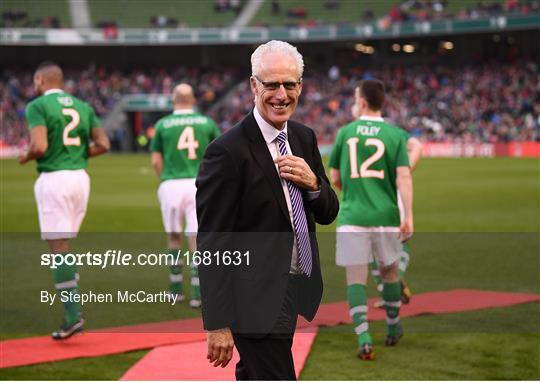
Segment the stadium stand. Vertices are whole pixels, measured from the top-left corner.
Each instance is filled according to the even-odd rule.
[[[290,26],[297,25],[310,26],[326,24],[341,24],[377,21],[383,23],[457,18],[462,19],[494,16],[502,14],[527,14],[540,10],[540,4],[539,0],[496,0],[488,1],[466,0],[453,1],[443,0],[412,0],[398,1],[392,0],[370,1],[316,0],[273,0],[265,2],[251,22],[252,26]]]
[[[359,80],[374,77],[381,78],[387,84],[388,94],[385,115],[392,121],[405,128],[414,135],[430,141],[485,142],[507,142],[517,140],[540,140],[540,70],[536,62],[517,62],[513,64],[486,63],[482,65],[457,68],[439,66],[433,69],[422,66],[399,67],[373,70],[358,68],[340,70],[335,67],[328,71],[311,71],[304,80],[303,96],[294,117],[315,128],[321,142],[332,142],[338,128],[350,121],[354,89]],[[171,71],[156,69],[146,71],[135,69],[129,72],[91,67],[81,71],[67,71],[66,90],[91,103],[99,115],[106,116],[122,96],[128,94],[169,94],[176,83],[197,78],[195,87],[202,110],[207,110],[222,129],[226,130],[252,108],[253,103],[247,76],[241,76],[239,68],[203,72],[195,68]],[[4,71],[0,80],[0,122],[3,127],[0,140],[9,145],[25,144],[27,134],[24,119],[24,105],[34,96],[31,72]],[[237,84],[230,92],[226,93],[233,84]]]
[[[474,19],[504,14],[525,15],[540,11],[540,0],[490,0],[486,1],[468,0],[451,1],[445,0],[390,0],[368,1],[330,0],[266,0],[250,22],[250,26],[311,26],[329,24],[348,24],[366,22],[389,23],[444,19]],[[249,0],[210,0],[188,1],[161,0],[152,2],[151,8],[145,1],[130,1],[128,7],[126,0],[88,0],[86,4],[92,25],[96,27],[139,28],[174,28],[219,27],[230,26]],[[70,16],[70,3],[66,0],[4,0],[0,3],[1,27],[32,27],[55,28],[77,26]]]
[[[510,65],[492,63],[456,69],[440,66],[434,69],[422,66],[402,67],[374,70],[355,68],[340,73],[311,72],[304,80],[303,95],[294,117],[315,129],[321,142],[332,142],[338,128],[351,120],[351,109],[354,91],[359,80],[375,77],[383,80],[387,86],[388,94],[384,115],[413,134],[430,141],[503,142],[518,140],[540,140],[540,88],[538,64],[533,62],[522,62]],[[215,112],[214,118],[226,130],[253,106],[247,80],[237,86]]]
[[[102,1],[98,0],[89,0],[88,4],[92,20],[95,26],[99,26],[105,23],[114,24],[122,28],[146,28],[150,27],[165,28],[221,27],[231,24],[244,3],[238,0],[209,0],[187,1],[161,0],[149,3],[144,1],[130,1],[128,7],[125,0]]]
[[[13,0],[2,0],[0,3],[0,13],[1,15],[0,28],[11,28],[15,27],[22,28],[52,28],[71,27],[71,21],[68,4],[68,0],[27,0],[23,1]]]
[[[116,70],[109,70],[102,68],[90,67],[84,70],[66,70],[65,90],[90,103],[95,109],[98,115],[102,117],[106,115],[125,94],[171,94],[173,88],[177,83],[185,81],[191,83],[195,77],[197,81],[194,87],[199,100],[199,106],[204,110],[221,97],[238,78],[238,70],[233,68],[225,68],[218,72],[204,72],[196,68],[182,68],[175,70],[156,69],[145,71],[138,69],[134,69],[126,73]],[[24,109],[27,102],[35,96],[31,71],[4,70],[0,80],[0,124],[2,128],[0,135],[0,141],[9,145],[21,145],[26,143],[28,135],[24,118]]]

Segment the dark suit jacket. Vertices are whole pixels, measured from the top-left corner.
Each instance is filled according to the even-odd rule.
[[[252,111],[239,123],[208,146],[196,180],[197,188],[196,202],[199,228],[197,243],[199,251],[231,251],[237,249],[244,253],[249,249],[249,266],[245,255],[241,265],[218,265],[215,256],[210,264],[200,264],[199,271],[204,327],[208,330],[230,327],[235,333],[265,334],[270,332],[278,316],[287,289],[294,235],[281,183],[269,150],[255,119]],[[311,240],[313,267],[311,277],[303,279],[299,291],[298,312],[308,320],[312,320],[319,306],[323,289],[317,242],[315,236],[316,222],[320,224],[331,224],[337,215],[339,207],[337,196],[331,188],[325,173],[314,132],[310,128],[293,121],[288,121],[288,139],[293,154],[303,158],[319,178],[321,187],[319,198],[309,201],[304,191],[304,203]]]

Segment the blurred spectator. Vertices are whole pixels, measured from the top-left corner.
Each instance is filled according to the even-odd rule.
[[[365,10],[362,16],[362,20],[368,22],[370,22],[374,20],[375,19],[375,15],[372,9],[369,8]]]
[[[6,28],[32,28],[34,27],[51,28],[57,29],[62,27],[60,20],[57,16],[47,16],[39,18],[30,19],[26,11],[9,10],[2,13],[2,18],[1,27]]]
[[[340,0],[325,0],[324,3],[325,8],[330,10],[334,10],[339,8],[341,4],[340,5]]]
[[[306,9],[303,7],[293,7],[295,8],[290,8],[287,13],[287,16],[290,18],[306,18],[308,13]]]
[[[281,13],[280,4],[278,0],[272,0],[271,6],[272,14],[273,15],[277,15]]]

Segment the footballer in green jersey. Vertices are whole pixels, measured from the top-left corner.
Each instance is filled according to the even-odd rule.
[[[90,189],[90,181],[86,170],[88,157],[100,155],[108,151],[110,147],[108,137],[100,126],[100,122],[91,106],[75,97],[63,91],[63,72],[56,63],[46,62],[39,66],[34,75],[34,85],[39,97],[28,104],[26,110],[26,117],[30,131],[30,144],[28,150],[18,158],[21,165],[36,159],[39,175],[34,188],[42,240],[47,240],[52,254],[56,254],[57,260],[64,259],[69,250],[69,239],[76,237],[86,212]],[[64,340],[81,331],[84,323],[78,300],[78,275],[76,265],[68,265],[63,262],[54,269],[55,286],[59,294],[67,293],[74,298],[64,300],[64,321],[60,329],[52,333],[53,340]]]
[[[198,226],[197,222],[195,196],[196,192],[195,181],[203,155],[209,143],[220,135],[220,131],[212,119],[193,110],[196,102],[192,87],[187,84],[180,84],[174,88],[172,97],[175,110],[172,114],[165,116],[156,123],[153,139],[151,143],[152,159],[152,164],[161,182],[158,191],[158,196],[162,212],[163,224],[168,236],[168,246],[167,253],[177,255],[181,249],[182,224],[185,220],[184,232],[187,238],[189,248],[192,253],[196,250],[196,234]],[[182,263],[171,264],[170,273],[170,294],[179,302],[185,299],[183,288]],[[192,261],[191,274],[191,293],[190,306],[197,309],[201,305],[198,274],[197,268]]]
[[[399,321],[401,291],[398,267],[402,244],[401,240],[409,238],[413,231],[412,198],[412,181],[407,150],[408,136],[403,130],[384,121],[382,111],[385,95],[384,84],[378,80],[366,80],[356,89],[355,104],[359,111],[360,119],[345,126],[340,129],[330,158],[331,176],[333,182],[342,192],[338,222],[336,248],[336,264],[346,267],[347,297],[350,309],[350,315],[355,326],[355,332],[358,336],[358,357],[365,360],[374,360],[373,342],[368,330],[366,285],[371,258],[377,259],[383,283],[382,295],[385,302],[388,329],[385,345],[396,346],[404,332]],[[401,222],[398,203],[398,191],[403,203],[404,216]]]

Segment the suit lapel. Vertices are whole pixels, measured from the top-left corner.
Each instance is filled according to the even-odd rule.
[[[279,176],[265,140],[264,139],[259,127],[256,122],[252,112],[243,120],[244,130],[250,141],[249,148],[258,164],[261,168],[264,175],[270,185],[271,190],[278,202],[280,209],[286,218],[286,220],[290,222],[290,218],[283,190]]]

